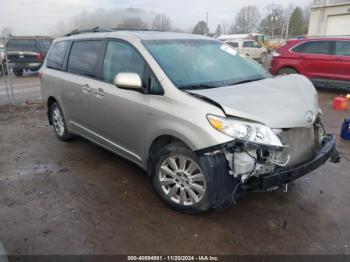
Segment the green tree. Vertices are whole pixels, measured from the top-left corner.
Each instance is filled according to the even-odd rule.
[[[293,11],[290,17],[289,22],[289,27],[290,35],[293,36],[302,35],[306,33],[305,30],[306,32],[307,26],[305,29],[305,21],[302,9],[300,7],[296,7]]]
[[[209,30],[208,26],[207,26],[206,22],[202,21],[199,21],[201,22],[198,22],[196,26],[195,26],[193,30],[193,34],[204,35],[208,34]]]

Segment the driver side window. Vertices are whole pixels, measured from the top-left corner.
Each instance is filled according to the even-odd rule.
[[[145,61],[135,49],[129,45],[125,43],[116,41],[108,41],[107,47],[103,65],[103,80],[108,82],[113,83],[116,75],[121,72],[130,72],[139,74],[140,78],[143,79],[145,65]]]

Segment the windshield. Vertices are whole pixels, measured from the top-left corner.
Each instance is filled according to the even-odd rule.
[[[157,61],[174,84],[180,89],[211,88],[236,84],[244,82],[259,80],[270,76],[258,63],[240,54],[234,49],[227,45],[217,41],[209,40],[148,40],[143,42],[146,47]]]
[[[9,51],[36,51],[36,47],[35,40],[29,39],[12,39],[14,40],[9,40],[9,41],[6,46],[6,49]]]

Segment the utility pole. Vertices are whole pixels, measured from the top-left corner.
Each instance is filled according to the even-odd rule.
[[[209,24],[208,12],[206,12],[206,19],[207,31],[206,35],[208,35],[210,30],[209,27],[208,22]]]
[[[272,25],[272,40],[274,37],[275,25],[276,11],[275,9],[273,12],[272,22],[273,20]]]
[[[209,17],[208,19],[209,16],[207,11],[206,13],[206,21],[208,29],[209,27]]]
[[[286,34],[285,38],[288,39],[289,27],[290,20],[290,16],[288,16],[288,19],[286,29]]]

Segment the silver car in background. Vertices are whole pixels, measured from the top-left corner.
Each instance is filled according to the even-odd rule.
[[[335,152],[335,136],[325,133],[321,121],[321,114],[316,90],[308,79],[299,75],[272,77],[255,61],[240,54],[229,45],[210,38],[187,34],[144,31],[113,31],[115,32],[77,33],[55,40],[40,72],[42,96],[46,106],[49,120],[58,139],[68,141],[75,135],[81,136],[135,163],[145,170],[161,198],[170,206],[178,210],[192,213],[205,211],[211,208],[222,208],[232,205],[239,196],[250,191],[269,191],[280,187],[324,164]]]

